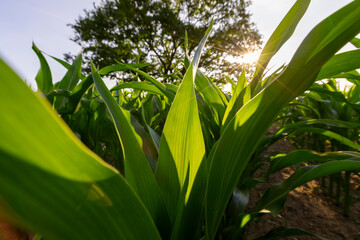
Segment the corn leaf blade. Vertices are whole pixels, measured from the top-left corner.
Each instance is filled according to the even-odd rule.
[[[360,1],[354,1],[330,16],[313,29],[301,45],[286,69],[283,73],[262,91],[240,109],[225,129],[219,141],[212,160],[210,160],[211,164],[208,179],[206,202],[207,235],[209,239],[213,239],[220,222],[221,216],[240,177],[245,167],[261,138],[264,134],[283,106],[311,86],[322,66],[344,45],[360,32]],[[313,50],[309,52],[309,47]]]
[[[287,40],[291,37],[300,21],[305,13],[310,3],[310,0],[298,0],[289,11],[273,33],[270,37],[263,49],[258,61],[253,80],[251,82],[251,88],[253,92],[255,89],[263,73],[271,59],[278,51]]]
[[[204,181],[205,179],[204,173],[206,169],[200,166],[205,156],[205,147],[198,110],[194,84],[195,76],[203,47],[212,27],[212,22],[205,36],[201,41],[197,49],[192,63],[189,67],[179,88],[168,114],[160,142],[158,165],[156,175],[158,182],[163,194],[165,203],[169,213],[171,221],[175,224],[172,236],[172,239],[182,238],[180,234],[185,235],[189,232],[193,231],[192,226],[186,226],[186,220],[198,222],[200,221],[194,220],[201,217],[202,206],[203,202],[201,198],[205,189]],[[194,195],[201,197],[193,200]],[[193,188],[199,191],[193,192]],[[188,213],[194,210],[193,214]],[[194,183],[197,178],[196,185]]]
[[[1,128],[0,151],[0,196],[0,215],[9,221],[36,232],[49,239],[139,239],[143,238],[160,239],[159,235],[150,215],[129,185],[114,169],[105,163],[83,145],[80,141],[50,107],[46,101],[36,96],[4,62],[0,59],[0,77],[2,84],[2,92],[0,96],[0,107],[5,114],[0,117]]]
[[[320,134],[327,137],[331,138],[340,142],[341,143],[350,147],[357,150],[360,150],[360,145],[345,137],[334,132],[320,128],[307,128],[303,127],[305,128],[300,128],[296,129],[290,134],[305,133],[315,133]]]
[[[42,53],[33,42],[32,47],[32,48],[38,57],[40,62],[40,68],[35,78],[37,84],[38,90],[46,94],[53,90],[53,88],[52,77],[50,68],[45,58]]]
[[[337,173],[343,171],[354,171],[360,169],[360,158],[355,158],[357,159],[338,160],[331,161],[320,165],[316,165],[304,167],[299,169],[294,173],[286,180],[282,183],[278,185],[274,185],[268,188],[259,202],[256,208],[256,211],[261,211],[262,209],[266,209],[272,211],[277,211],[283,208],[284,200],[285,200],[289,192],[299,186],[305,183],[315,179]]]
[[[118,67],[124,70],[130,70],[140,75],[146,79],[147,81],[151,82],[154,86],[158,88],[158,90],[162,92],[170,101],[173,101],[174,97],[174,94],[170,91],[168,91],[166,86],[162,83],[158,81],[157,80],[146,73],[140,70],[133,66],[134,65],[128,64],[118,63]]]
[[[325,162],[333,160],[342,160],[356,157],[360,158],[360,154],[357,152],[350,152],[346,151],[336,152],[316,153],[318,152],[302,149],[300,149],[285,155],[285,156],[281,155],[276,157],[272,160],[271,164],[267,173],[268,176],[273,173],[280,170],[293,165],[300,163],[314,162],[319,163]]]
[[[112,91],[119,90],[127,88],[131,88],[137,90],[141,90],[147,92],[153,93],[155,94],[164,95],[162,91],[161,91],[155,86],[154,85],[147,82],[130,82],[128,83],[124,83],[114,87],[109,91]]]
[[[331,58],[322,68],[316,79],[319,80],[329,78],[334,76],[338,74],[349,72],[360,68],[360,50],[352,50],[354,51],[350,51],[338,54]]]
[[[222,124],[222,126],[221,130],[223,131],[239,109],[248,101],[251,99],[251,85],[249,85],[245,86],[246,83],[245,72],[243,71],[240,77],[234,93],[230,100],[225,112]]]
[[[101,75],[105,75],[112,72],[121,71],[125,71],[129,69],[125,66],[130,66],[134,68],[141,68],[145,67],[149,65],[148,63],[140,63],[138,64],[130,64],[124,65],[118,64],[105,67],[99,70],[99,74]]]
[[[62,80],[60,81],[58,85],[58,89],[68,90],[69,91],[73,90],[81,78],[81,70],[82,58],[82,54],[79,54],[75,59],[73,63],[66,73]],[[63,107],[65,103],[65,97],[57,96],[54,102],[54,108],[58,111]]]
[[[217,87],[199,70],[198,69],[195,80],[196,90],[204,96],[204,99],[207,104],[213,109],[215,117],[220,126],[224,115],[227,102],[224,102],[222,97],[218,94]]]
[[[123,148],[125,163],[125,174],[126,178],[129,183],[137,193],[150,213],[163,236],[168,236],[169,224],[170,224],[161,194],[150,165],[143,151],[143,141],[137,134],[131,123],[131,116],[129,112],[123,109],[118,105],[108,89],[107,88],[93,64],[92,65],[92,74],[96,88],[101,96],[104,100],[110,112],[120,140]]]
[[[360,48],[360,39],[359,38],[355,38],[351,40],[351,42],[356,48]]]

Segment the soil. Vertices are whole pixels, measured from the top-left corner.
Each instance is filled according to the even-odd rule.
[[[276,216],[272,216],[267,214],[257,219],[246,228],[245,239],[255,239],[264,235],[270,230],[280,226],[294,227],[304,230],[321,237],[332,240],[351,239],[360,239],[360,202],[354,203],[351,206],[349,218],[343,215],[343,207],[335,203],[335,198],[327,195],[320,188],[320,183],[317,179],[291,191],[288,197],[284,209]],[[296,169],[294,166],[283,170],[272,175],[269,182],[265,184],[260,184],[250,193],[250,202],[256,202],[267,187],[271,184],[282,182],[290,176]],[[264,155],[271,155],[280,152],[288,153],[296,149],[290,143],[282,140],[272,145]],[[297,236],[293,237],[281,238],[284,239],[320,239],[312,236]],[[360,182],[358,178],[353,177],[351,182],[352,188],[358,187]]]

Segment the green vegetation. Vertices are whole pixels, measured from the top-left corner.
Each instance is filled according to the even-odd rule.
[[[284,110],[305,105],[301,96],[308,88],[312,92],[324,94],[315,99],[333,102],[325,97],[339,97],[337,93],[329,93],[331,85],[314,85],[315,81],[341,74],[353,74],[357,80],[354,70],[359,68],[358,64],[350,64],[352,58],[358,58],[358,53],[335,54],[360,32],[360,0],[355,0],[320,23],[306,37],[287,66],[271,74],[263,74],[272,57],[290,37],[310,4],[310,0],[299,0],[293,6],[265,45],[252,78],[248,80],[244,71],[234,87],[232,96],[226,95],[197,67],[213,26],[213,21],[196,49],[192,60],[186,55],[184,61],[185,72],[179,84],[165,84],[142,70],[148,65],[139,62],[131,64],[120,63],[98,69],[91,62],[91,75],[83,75],[81,71],[82,55],[78,55],[71,65],[56,58],[68,71],[60,82],[53,84],[49,67],[43,55],[34,44],[33,49],[40,59],[41,67],[37,76],[38,93],[34,93],[4,62],[0,60],[0,79],[3,84],[0,96],[0,105],[3,113],[0,120],[0,217],[10,223],[37,233],[37,238],[56,239],[242,239],[244,228],[258,216],[275,213],[283,208],[288,192],[311,180],[346,171],[360,170],[359,152],[357,123],[351,121],[358,118],[358,101],[345,97],[345,106],[349,105],[351,119],[330,119],[308,103],[305,108],[318,118],[296,120],[301,116],[297,111],[285,122]],[[338,148],[324,154],[304,149],[272,158],[268,169],[261,178],[254,178],[253,173],[262,166],[261,152],[285,133],[292,134],[303,132],[319,133],[313,125],[346,128],[348,135],[344,136],[332,129],[319,132],[334,146],[337,139],[349,149],[341,153]],[[252,209],[247,209],[250,189],[273,173],[291,165],[304,162],[309,164],[299,168],[283,183],[269,186]],[[109,91],[101,78],[115,72],[128,72],[136,81],[120,84]],[[284,236],[301,235],[313,235],[300,229],[278,227],[259,239],[277,239]],[[272,136],[264,137],[267,130],[280,117],[286,124]],[[358,98],[358,84],[352,95]],[[185,53],[188,45],[185,38]]]
[[[178,71],[184,74],[186,70],[182,64],[182,60],[186,54],[183,47],[184,39],[184,32],[187,31],[190,38],[188,45],[188,53],[193,52],[206,30],[211,19],[214,19],[214,26],[202,57],[200,65],[213,75],[223,78],[222,73],[239,73],[241,69],[238,64],[229,62],[226,58],[230,56],[239,56],[249,51],[258,50],[260,42],[260,35],[251,21],[247,8],[252,1],[246,0],[220,0],[214,1],[192,0],[175,1],[167,0],[158,1],[152,0],[105,0],[91,10],[85,12],[84,16],[80,16],[71,26],[74,31],[73,41],[80,45],[83,51],[86,65],[85,70],[90,73],[90,59],[97,66],[101,68],[114,64],[116,60],[125,63],[134,63],[138,60],[153,63],[145,68],[147,72],[157,76],[159,81],[170,82],[175,80]]]
[[[360,110],[359,105],[360,97],[359,93],[360,89],[359,74],[357,71],[351,71],[360,67],[359,57],[360,53],[359,49],[348,52],[339,54],[326,64],[318,75],[318,79],[322,79],[323,77],[330,78],[326,83],[317,84],[313,84],[306,93],[299,97],[286,107],[280,117],[283,126],[275,135],[278,137],[286,135],[299,148],[304,148],[316,151],[322,153],[330,151],[335,152],[339,152],[341,157],[346,151],[358,150],[359,135],[360,132],[359,117]],[[322,184],[326,192],[330,195],[335,197],[338,204],[344,204],[344,215],[349,216],[349,207],[352,200],[349,187],[351,174],[357,174],[357,171],[341,174],[337,174],[330,176],[328,181],[323,177]],[[353,84],[350,88],[340,91],[335,80],[337,78],[345,78]],[[319,160],[317,156],[313,156],[310,160]],[[351,42],[355,43],[359,40],[356,38]],[[326,158],[322,158],[321,161],[326,161]],[[328,156],[327,159],[333,159]]]

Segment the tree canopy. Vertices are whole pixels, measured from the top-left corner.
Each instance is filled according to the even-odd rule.
[[[74,31],[74,36],[72,40],[81,46],[87,65],[91,59],[97,66],[101,67],[116,63],[115,60],[125,63],[133,63],[137,61],[144,61],[150,63],[149,71],[160,76],[167,76],[173,73],[175,69],[183,72],[182,60],[185,54],[184,45],[185,29],[188,33],[189,39],[188,50],[190,55],[202,37],[212,17],[214,21],[213,31],[209,39],[208,48],[199,65],[215,75],[220,72],[231,73],[241,70],[237,64],[228,62],[226,56],[238,56],[258,48],[261,41],[260,35],[254,24],[250,20],[250,15],[246,8],[251,4],[251,0],[215,0],[209,1],[197,0],[104,0],[98,5],[94,4],[92,10],[84,10],[85,15],[77,18],[74,24],[69,24]],[[64,54],[68,59],[71,54]]]

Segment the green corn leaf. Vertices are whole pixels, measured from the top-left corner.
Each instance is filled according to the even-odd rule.
[[[56,89],[52,91],[47,94],[46,95],[47,98],[51,98],[56,96],[60,96],[69,97],[71,94],[71,92],[67,90],[60,89]]]
[[[321,98],[323,97],[315,91],[311,91],[308,93],[304,93],[303,95],[308,98],[321,103],[328,103],[328,99]]]
[[[273,81],[275,80],[278,75],[278,71],[279,73],[283,68],[284,67],[280,67],[264,81],[256,87],[255,91],[252,91],[251,86],[251,84],[246,85],[246,82],[245,73],[241,74],[244,76],[240,76],[239,81],[240,79],[240,87],[230,100],[231,104],[229,102],[229,104],[224,115],[224,117],[222,125],[221,132],[225,129],[228,124],[240,108],[250,100],[253,95],[255,95]]]
[[[334,132],[320,128],[298,128],[290,134],[293,135],[291,134],[306,133],[314,133],[323,135],[338,141],[342,144],[343,144],[357,150],[360,150],[360,145],[345,137]]]
[[[130,88],[143,91],[152,93],[157,94],[164,95],[162,91],[161,91],[155,86],[154,85],[147,82],[130,82],[128,83],[124,83],[116,86],[111,89],[110,91],[120,90],[121,89]]]
[[[351,42],[356,48],[360,48],[360,39],[359,38],[355,38],[351,40]]]
[[[0,99],[0,105],[3,113],[0,118],[0,136],[0,197],[1,218],[42,235],[46,239],[161,239],[150,215],[132,189],[117,171],[105,163],[83,145],[80,141],[50,107],[46,100],[37,97],[4,62],[0,59],[0,77],[2,84]]]
[[[254,91],[263,73],[271,59],[278,51],[289,38],[291,37],[300,21],[305,13],[310,3],[310,0],[297,0],[296,2],[284,18],[270,37],[263,49],[258,61],[253,80],[250,82],[252,91]]]
[[[250,193],[248,188],[241,189],[235,188],[233,192],[233,193],[230,205],[229,204],[230,210],[233,213],[232,216],[237,217],[241,214],[244,214],[245,211],[250,199]]]
[[[267,189],[263,196],[260,200],[256,208],[256,211],[260,211],[264,209],[271,211],[278,211],[282,209],[284,203],[287,196],[290,191],[303,184],[310,181],[315,179],[333,174],[344,171],[355,171],[360,169],[360,158],[349,160],[351,159],[335,161],[336,160],[325,163],[318,165],[309,166],[301,168],[296,171],[286,180],[283,183],[271,186]]]
[[[168,236],[169,232],[166,232],[170,229],[169,224],[170,224],[163,200],[162,200],[160,191],[148,161],[143,151],[144,145],[143,141],[136,132],[131,122],[131,116],[129,112],[123,109],[118,105],[98,73],[93,64],[91,64],[92,72],[95,85],[99,93],[104,100],[110,112],[120,140],[123,150],[125,162],[125,174],[126,178],[129,183],[137,193],[150,213],[163,236],[164,237]]]
[[[79,54],[75,59],[73,63],[67,72],[64,77],[60,82],[58,88],[60,89],[69,90],[73,90],[79,81],[81,77],[81,70],[82,58],[82,54]]]
[[[173,84],[168,84],[166,83],[164,84],[168,90],[170,90],[175,94],[177,91],[179,87]]]
[[[52,77],[50,68],[45,58],[42,53],[33,42],[32,47],[32,48],[38,57],[40,62],[40,68],[38,73],[36,77],[35,78],[37,84],[38,90],[45,94],[48,94],[51,90],[52,92],[53,88]]]
[[[65,97],[68,101],[68,106],[64,109],[58,109],[58,113],[65,113],[70,114],[74,113],[82,98],[86,92],[90,89],[93,84],[92,76],[91,75],[83,79],[81,83],[76,86],[73,91],[71,91],[60,89],[56,89],[45,95],[50,103],[54,102],[53,101],[54,97],[59,96]]]
[[[239,77],[235,90],[234,94],[232,95],[238,94],[245,88],[247,84],[247,79],[245,75],[247,73],[243,70]]]
[[[174,94],[170,91],[168,91],[165,85],[157,80],[146,73],[136,68],[132,65],[128,64],[124,64],[119,62],[118,63],[119,68],[123,68],[125,70],[130,70],[144,77],[147,81],[151,82],[154,86],[158,88],[158,90],[162,92],[170,101],[173,101],[174,97]]]
[[[147,127],[149,131],[151,137],[156,147],[156,150],[159,151],[160,141],[161,138],[160,137],[148,124]]]
[[[112,72],[123,71],[129,70],[127,66],[131,66],[133,68],[141,68],[151,65],[147,63],[138,63],[136,64],[128,64],[126,65],[118,64],[105,67],[99,70],[99,74],[101,75],[105,75]]]
[[[333,52],[335,49],[336,53],[339,49],[338,47],[340,42],[339,39],[346,40],[350,41],[354,35],[351,29],[357,29],[357,25],[359,21],[357,13],[359,2],[359,0],[355,0],[347,5],[324,20],[315,27],[308,35],[297,50],[294,56],[289,65],[293,64],[295,68],[297,64],[308,62],[307,63],[309,67],[312,64],[318,64],[318,60],[322,58],[322,56],[327,55],[326,52]],[[345,42],[341,41],[341,45],[343,46]]]
[[[67,69],[70,69],[71,68],[71,64],[70,64],[67,62],[63,60],[50,55],[47,56],[49,56],[59,63]]]
[[[71,91],[73,90],[79,81],[81,77],[81,72],[82,56],[80,53],[76,58],[71,66],[63,78],[59,83],[57,87],[59,89],[61,89]],[[65,103],[65,98],[63,97],[57,97],[55,100],[54,104],[54,108],[59,112],[64,105]]]
[[[360,113],[360,109],[359,104],[354,103],[348,100],[348,99],[342,92],[334,91],[321,87],[311,87],[308,89],[312,90],[308,93],[304,94],[306,96],[320,102],[327,103],[329,102],[329,97],[336,102],[343,103],[341,102],[345,103],[353,109],[359,113]],[[324,97],[324,93],[325,94],[328,96],[328,98]],[[337,111],[333,113],[337,114]]]
[[[204,140],[206,148],[206,152],[209,153],[214,143],[214,140],[218,139],[220,136],[220,129],[218,119],[215,115],[213,109],[211,109],[210,105],[207,104],[203,98],[203,96],[197,93],[196,93],[198,108],[199,113],[202,127],[202,131],[204,136]]]
[[[320,97],[325,95],[323,94],[325,94],[332,97],[335,101],[342,102],[347,102],[346,98],[344,94],[338,91],[334,91],[320,86],[313,86],[308,89],[312,92],[314,92],[319,93]],[[327,99],[323,99],[324,101],[329,100]]]
[[[310,113],[314,115],[311,115],[311,116],[315,115],[315,117],[320,118],[321,118],[321,116],[319,112],[316,108],[317,107],[314,107],[310,105],[305,104],[296,102],[292,102],[287,106],[293,107],[291,106],[295,106],[295,108],[299,109],[303,109],[310,112]]]
[[[357,104],[360,100],[360,85],[356,85],[356,84],[352,86],[349,90],[346,95],[347,95],[347,98],[348,102],[352,103],[352,106],[357,105],[359,104]]]
[[[230,83],[232,91],[232,94],[235,90],[236,86],[236,84],[233,79],[230,79],[232,78],[226,75],[224,75],[225,79],[229,82],[227,83]]]
[[[360,158],[360,154],[357,152],[334,152],[318,153],[314,151],[307,150],[301,149],[302,150],[297,150],[285,155],[282,154],[272,159],[271,164],[267,173],[267,176],[275,172],[290,166],[301,163],[314,162],[318,163],[325,162],[333,160],[342,160],[356,157]]]
[[[246,82],[245,71],[243,71],[240,77],[234,93],[230,100],[225,112],[222,124],[222,128],[221,130],[225,129],[225,128],[234,116],[239,109],[248,101],[250,100],[251,96],[251,89],[250,84],[246,86]]]
[[[189,167],[188,176],[185,183],[186,189],[183,189],[182,192],[178,207],[179,207],[178,214],[177,214],[171,238],[172,240],[181,239],[198,239],[201,237],[204,215],[204,201],[206,185],[207,171],[207,164],[204,151],[205,151],[203,136],[200,143],[198,139],[192,138],[193,144],[190,151],[198,152],[196,158],[189,158]],[[193,87],[192,91],[194,91],[194,83],[196,77],[195,73],[199,72],[196,69],[200,61],[200,57],[208,37],[209,37],[213,25],[213,21],[212,19],[205,35],[200,42],[195,52],[193,61],[191,65],[188,69],[188,73],[192,71],[192,79]],[[187,129],[196,134],[196,137],[200,137],[201,133],[198,126],[197,114],[194,114],[195,118],[194,117],[195,123],[192,128],[190,124]],[[190,79],[186,81],[190,83]],[[218,90],[222,92],[217,88],[214,89]],[[193,109],[189,110],[193,112]],[[202,155],[202,159],[200,159]]]
[[[154,173],[156,168],[158,154],[158,147],[156,146],[156,142],[153,141],[153,136],[152,136],[146,132],[144,127],[131,115],[131,123],[134,128],[135,131],[142,140],[142,150],[147,158]]]
[[[283,107],[294,98],[303,92],[312,85],[322,66],[340,49],[356,35],[360,32],[360,1],[356,0],[349,4],[334,14],[330,16],[313,29],[301,45],[286,69],[275,80],[240,109],[232,119],[224,130],[216,149],[211,164],[208,179],[206,202],[206,222],[207,237],[213,240],[218,227],[223,213],[234,189],[245,167],[261,138]]]
[[[214,116],[216,120],[216,122],[220,125],[221,122],[225,112],[226,104],[223,100],[223,98],[219,95],[217,90],[215,89],[217,88],[199,69],[196,76],[195,81],[196,90],[203,96],[206,103],[211,107],[214,112]]]
[[[267,145],[268,146],[276,142],[286,136],[293,135],[299,133],[307,132],[303,129],[313,129],[313,128],[307,127],[309,128],[304,128],[304,127],[312,125],[322,125],[335,127],[342,128],[356,128],[360,127],[359,123],[354,123],[345,121],[330,119],[309,119],[311,120],[306,120],[294,123],[287,124],[284,126],[280,128],[271,136],[267,138],[263,139],[259,145],[263,146]],[[338,134],[334,135],[331,135],[337,140],[341,141],[343,138],[338,136]],[[314,127],[314,131],[321,131],[319,130],[315,130],[319,128],[315,128]],[[353,146],[354,144],[352,141],[351,145]],[[319,133],[321,132],[313,132],[315,133]],[[349,142],[348,138],[346,142]],[[308,132],[312,132],[311,130]]]
[[[160,141],[160,137],[154,129],[149,126],[146,120],[145,113],[147,112],[151,112],[154,110],[146,108],[143,104],[141,108],[143,122],[145,122],[146,127],[152,140],[152,142],[156,150],[156,153],[160,152],[159,151]],[[154,168],[154,173],[156,170],[156,166]],[[157,158],[156,160],[156,164],[157,164]]]
[[[218,94],[225,105],[226,107],[228,103],[228,98],[222,90],[214,84],[215,88],[214,88],[215,90]]]
[[[335,75],[348,72],[360,68],[360,50],[352,50],[354,51],[350,51],[338,54],[331,58],[322,68],[316,79],[319,80],[333,77]]]
[[[205,156],[205,147],[198,110],[195,92],[194,83],[201,52],[212,27],[212,22],[205,36],[201,41],[195,53],[193,61],[188,68],[183,80],[173,102],[168,114],[160,141],[159,156],[156,176],[164,198],[171,220],[175,224],[172,236],[172,239],[186,239],[185,236],[192,235],[194,231],[198,231],[198,226],[200,222],[205,188],[206,170],[205,165],[203,160]]]
[[[311,120],[306,120],[294,123],[288,124],[281,128],[277,130],[273,136],[276,137],[281,135],[284,133],[288,133],[299,128],[300,127],[312,125],[320,125],[318,124],[329,126],[345,128],[356,128],[360,127],[360,124],[358,123],[349,122],[345,121],[330,119],[309,119]]]
[[[71,93],[69,97],[69,106],[67,110],[67,112],[72,113],[74,113],[77,107],[85,93],[93,86],[93,82],[92,75],[89,75],[76,86]]]
[[[190,64],[190,62],[188,54],[188,35],[186,30],[185,31],[184,49],[185,51],[184,64],[185,67],[187,70]]]
[[[52,56],[47,54],[48,56],[52,58],[59,63],[64,67],[69,70],[70,69],[72,65],[65,61],[56,57]],[[80,79],[84,80],[86,77],[85,75],[80,72]]]
[[[348,81],[353,79],[354,80],[360,80],[360,74],[356,71],[352,71],[347,73],[334,75],[333,78],[344,78],[348,80]],[[359,82],[355,83],[353,84],[359,84]]]
[[[256,87],[252,93],[252,96],[254,96],[259,93],[259,92],[270,84],[277,79],[277,77],[283,72],[286,67],[287,66],[283,65],[277,69],[270,75],[265,77],[266,73],[264,73],[264,74],[259,81],[260,81],[258,85]]]

